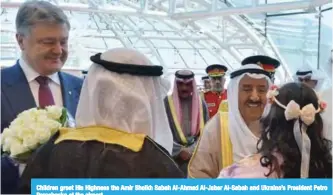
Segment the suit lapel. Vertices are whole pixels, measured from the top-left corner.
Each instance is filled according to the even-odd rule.
[[[72,83],[67,75],[61,72],[59,72],[59,76],[61,84],[62,95],[64,107],[65,106],[72,116],[75,116],[75,109],[76,109],[75,105],[77,104],[78,98],[78,91],[76,88]]]
[[[5,91],[5,95],[12,109],[13,113],[20,113],[25,110],[35,107],[36,107],[36,104],[34,98],[27,80],[25,75],[18,62],[17,63],[13,68],[13,76],[11,75],[5,75],[8,77],[2,81],[7,83],[2,87],[6,88],[1,90]]]

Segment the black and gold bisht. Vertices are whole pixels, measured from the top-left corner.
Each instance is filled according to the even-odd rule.
[[[30,194],[30,186],[31,178],[183,178],[184,176],[182,172],[171,158],[169,153],[161,146],[144,134],[136,134],[110,128],[103,126],[91,126],[87,127],[73,129],[65,128],[61,129],[45,144],[38,149],[29,161],[22,175],[19,189],[20,193]],[[143,66],[127,64],[121,64],[100,59],[101,54],[97,54],[91,57],[92,61],[110,71],[115,72],[120,74],[125,73],[140,76],[158,76],[162,75],[162,66]]]

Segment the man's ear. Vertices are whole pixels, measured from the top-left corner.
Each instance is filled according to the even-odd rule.
[[[24,46],[23,42],[24,40],[24,36],[22,35],[17,33],[16,35],[16,39],[19,46],[21,50],[24,50]]]

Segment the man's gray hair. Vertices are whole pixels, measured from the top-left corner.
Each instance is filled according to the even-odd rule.
[[[48,2],[44,1],[27,1],[21,5],[18,11],[16,18],[16,29],[18,34],[22,34],[25,35],[29,32],[31,27],[38,23],[47,23],[60,24],[64,24],[68,27],[68,31],[70,28],[70,24],[67,17],[61,8],[58,7]]]

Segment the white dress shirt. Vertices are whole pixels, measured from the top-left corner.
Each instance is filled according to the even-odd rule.
[[[35,80],[40,74],[35,71],[32,67],[27,64],[25,60],[21,57],[19,61],[19,63],[26,77],[28,82],[35,101],[36,105],[39,106],[39,83]],[[55,105],[59,106],[63,106],[62,94],[61,89],[61,85],[58,73],[54,73],[54,74],[48,76],[50,79],[49,86],[51,90],[55,104]]]

